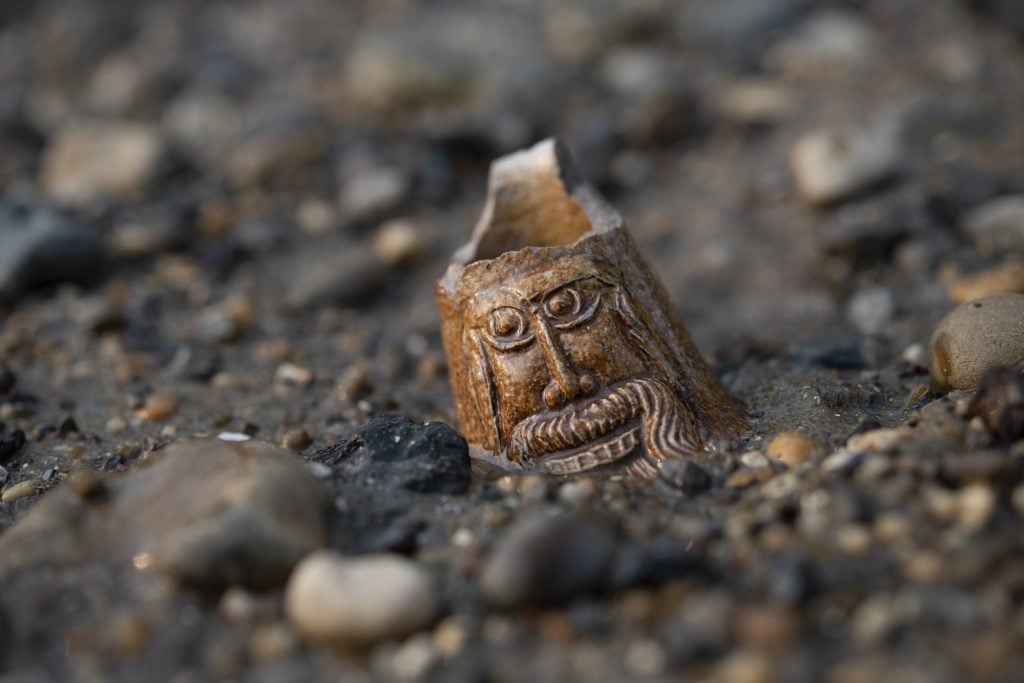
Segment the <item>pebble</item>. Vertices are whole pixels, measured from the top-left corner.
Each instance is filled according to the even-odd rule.
[[[652,639],[640,639],[632,641],[626,651],[624,663],[627,669],[631,674],[641,677],[653,677],[663,674],[667,663],[666,653],[660,644]]]
[[[379,261],[368,246],[361,244],[349,244],[335,249],[323,250],[319,256],[304,260],[297,265],[287,293],[287,302],[294,307],[312,307],[324,305],[357,306],[366,303],[379,292],[386,282],[390,269]]]
[[[35,482],[31,480],[26,480],[6,488],[0,496],[0,502],[9,503],[19,499],[27,497],[35,494],[37,488]]]
[[[0,575],[28,567],[103,563],[152,569],[188,585],[215,588],[237,585],[260,591],[283,585],[295,563],[326,541],[327,494],[293,453],[256,440],[234,444],[214,439],[190,439],[149,454],[146,465],[104,478],[103,505],[92,505],[68,486],[61,486],[38,501],[23,520],[0,536]],[[65,530],[74,528],[73,539]]]
[[[337,391],[340,398],[349,401],[356,401],[373,393],[374,389],[372,364],[368,362],[356,362],[345,368],[337,382]]]
[[[401,169],[389,167],[369,167],[350,175],[344,183],[339,198],[339,206],[344,217],[350,220],[361,220],[370,219],[393,210],[399,206],[404,199],[409,189],[410,179]]]
[[[95,473],[83,468],[73,472],[69,478],[69,484],[72,490],[77,497],[82,500],[96,500],[103,496],[107,491],[106,485],[103,479]]]
[[[963,228],[972,239],[978,251],[984,256],[995,256],[1010,253],[1024,253],[1024,195],[1006,195],[989,200],[967,212],[963,219]]]
[[[718,92],[715,101],[716,108],[726,119],[748,126],[773,124],[785,118],[795,110],[798,101],[790,88],[780,82],[762,78],[746,78],[730,82]]]
[[[876,335],[883,332],[890,324],[896,311],[896,300],[892,291],[888,287],[875,286],[858,290],[851,298],[847,306],[847,318],[857,331],[865,335]]]
[[[826,8],[812,15],[799,26],[791,31],[789,37],[771,48],[765,56],[765,62],[791,76],[811,76],[832,70],[859,66],[870,60],[877,49],[878,38],[871,28],[857,13],[831,8]]]
[[[731,473],[726,479],[724,483],[727,487],[740,489],[749,487],[757,483],[760,480],[754,470],[749,468],[741,468]]]
[[[789,611],[779,607],[763,606],[747,606],[739,610],[735,616],[735,631],[740,642],[757,648],[769,650],[782,650],[795,640],[799,632],[799,622]]]
[[[605,523],[585,512],[551,515],[538,513],[519,519],[499,537],[480,574],[480,588],[485,600],[499,607],[558,604],[599,587],[611,566],[616,546],[615,535]]]
[[[134,613],[121,613],[112,618],[109,626],[111,642],[121,657],[130,658],[138,656],[146,648],[152,637],[151,629],[141,615]]]
[[[961,490],[958,497],[958,520],[961,526],[970,531],[978,531],[987,525],[995,511],[996,503],[996,494],[988,484],[978,483],[972,483]]]
[[[193,327],[195,338],[207,344],[215,344],[233,341],[241,334],[242,328],[225,305],[213,305],[205,308],[196,315]]]
[[[711,477],[703,467],[689,460],[677,458],[669,458],[659,462],[658,473],[660,478],[686,495],[691,496],[700,494],[709,489],[713,483]]]
[[[286,623],[277,622],[258,626],[253,632],[249,642],[249,652],[256,663],[263,664],[277,661],[297,651],[300,644],[298,636],[292,628]]]
[[[155,176],[164,150],[163,142],[156,128],[146,125],[120,122],[92,123],[75,122],[59,131],[48,146],[42,160],[41,183],[49,196],[59,201],[74,204],[85,204],[104,197],[129,198],[137,196]]]
[[[470,467],[468,446],[463,438],[449,426],[439,423],[416,424],[401,415],[382,414],[374,418],[360,429],[357,442],[344,441],[317,453],[315,459],[333,466],[337,472],[353,483],[433,494],[462,494],[468,489],[470,482]]]
[[[774,683],[776,679],[772,659],[769,655],[752,649],[745,649],[736,651],[722,659],[715,668],[711,679],[717,683]]]
[[[434,646],[441,656],[447,659],[453,657],[463,650],[469,638],[470,633],[465,624],[456,616],[452,616],[441,621],[437,626],[433,635]]]
[[[1002,293],[1024,293],[1024,266],[1013,264],[1009,264],[971,275],[959,277],[949,285],[949,296],[953,303],[958,304],[991,294]]]
[[[301,451],[311,444],[312,440],[308,433],[303,428],[294,428],[286,431],[282,437],[281,442],[281,446],[290,450]]]
[[[1019,515],[1024,516],[1024,483],[1014,488],[1011,495],[1011,503],[1014,509]]]
[[[903,427],[896,428],[882,428],[870,430],[850,437],[847,443],[847,449],[852,452],[861,453],[869,452],[874,453],[893,453],[913,441],[913,433],[909,428]]]
[[[186,248],[189,243],[190,236],[187,229],[188,223],[180,214],[172,211],[163,211],[143,215],[132,220],[115,226],[107,241],[112,254],[123,259],[131,259],[158,254],[165,251]]]
[[[176,351],[167,367],[168,372],[173,376],[192,381],[207,382],[220,370],[221,360],[217,352],[207,346],[195,344],[183,344]]]
[[[7,433],[2,423],[0,423],[0,461],[5,461],[20,451],[26,442],[26,436],[23,430],[19,429],[14,429]]]
[[[174,415],[179,407],[179,403],[178,399],[167,394],[157,393],[152,393],[147,396],[143,405],[137,412],[138,416],[143,419],[153,421],[162,421],[168,419]]]
[[[105,254],[101,243],[94,233],[51,206],[44,204],[0,201],[0,300],[13,297],[28,289],[48,286],[66,282],[88,284],[103,275],[105,267]]]
[[[411,221],[403,220],[393,220],[383,224],[378,230],[373,239],[373,250],[379,260],[387,265],[397,267],[406,267],[413,264],[424,255],[424,244],[419,230]]]
[[[295,216],[296,223],[301,230],[310,235],[323,235],[335,231],[339,223],[338,213],[333,204],[324,200],[314,199],[306,199],[298,206]]]
[[[279,610],[277,596],[252,592],[237,586],[233,586],[226,589],[217,604],[217,614],[225,621],[230,624],[240,624],[275,617]]]
[[[782,432],[774,437],[768,446],[766,453],[769,458],[795,468],[805,462],[822,460],[828,454],[823,445],[813,438],[798,432]]]
[[[6,468],[0,466],[0,486],[5,484],[8,478],[9,474]]]
[[[438,653],[429,636],[425,634],[418,634],[408,639],[391,652],[384,666],[384,670],[387,674],[386,678],[397,683],[412,683],[427,680],[427,675],[438,661]]]
[[[871,534],[869,530],[863,526],[858,524],[845,524],[836,531],[836,544],[847,554],[859,557],[865,555],[871,547]]]
[[[373,555],[349,558],[333,551],[324,550],[309,555],[297,566],[288,582],[285,593],[285,613],[307,639],[343,647],[364,647],[382,640],[401,638],[429,626],[437,610],[437,602],[431,577],[414,562],[396,555]]]
[[[301,387],[309,386],[315,379],[314,373],[310,369],[288,362],[281,364],[276,368],[274,378],[275,383],[286,385]]]
[[[929,367],[933,381],[942,389],[972,390],[985,369],[1001,365],[1011,366],[1024,360],[1024,294],[1007,293],[990,295],[959,305],[940,322],[932,335],[929,346]]]
[[[559,500],[571,506],[581,506],[593,498],[597,493],[597,486],[591,478],[581,477],[570,481],[566,483],[559,489],[558,494]]]
[[[900,152],[894,134],[884,129],[854,129],[850,128],[815,131],[804,134],[794,145],[791,151],[790,162],[799,194],[808,204],[825,205],[847,200],[888,179],[897,173],[901,163]]]

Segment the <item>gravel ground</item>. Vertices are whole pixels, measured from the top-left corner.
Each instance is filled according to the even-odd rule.
[[[741,683],[1024,680],[1019,642],[1024,633],[1024,381],[1020,368],[977,372],[1024,361],[1024,13],[1013,0],[797,0],[438,2],[14,0],[0,11],[0,681],[402,681],[709,680]],[[432,284],[467,237],[483,204],[489,161],[550,135],[564,139],[586,174],[619,210],[672,295],[697,344],[753,422],[748,437],[676,468],[661,481],[487,477],[472,466],[455,423]],[[953,306],[990,292],[1016,292],[957,309],[936,361],[928,339]]]

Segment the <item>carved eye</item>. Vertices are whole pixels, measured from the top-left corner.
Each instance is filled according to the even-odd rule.
[[[556,320],[565,319],[578,313],[581,306],[581,299],[579,293],[575,287],[563,287],[548,296],[545,302],[546,313],[552,318]]]
[[[492,346],[500,350],[508,350],[520,348],[530,343],[534,336],[530,329],[529,321],[525,313],[513,306],[502,306],[492,310],[489,315],[485,337]]]
[[[522,336],[528,327],[528,322],[524,314],[514,307],[506,306],[492,310],[490,315],[489,328],[490,334],[497,338],[514,338]]]
[[[562,287],[550,293],[544,300],[544,311],[554,327],[561,330],[569,329],[588,321],[593,317],[600,302],[600,294],[584,284],[574,283]]]

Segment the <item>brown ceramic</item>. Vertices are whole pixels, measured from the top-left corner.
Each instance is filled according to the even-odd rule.
[[[748,427],[745,419],[705,364],[673,308],[664,289],[638,251],[620,216],[588,185],[577,178],[566,148],[552,139],[500,159],[492,165],[487,204],[469,243],[459,250],[436,289],[459,426],[475,454],[508,469],[567,474],[589,471],[626,471],[651,478],[664,458],[692,456],[713,439],[738,437]]]

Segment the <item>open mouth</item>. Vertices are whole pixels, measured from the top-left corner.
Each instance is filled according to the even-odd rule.
[[[595,441],[587,443],[574,449],[548,454],[534,460],[533,464],[538,470],[557,475],[567,475],[591,470],[620,461],[635,450],[641,443],[640,426],[638,421],[634,421],[623,429],[619,429]]]

